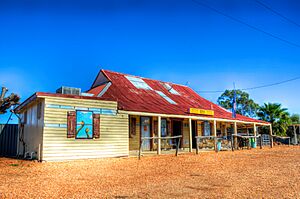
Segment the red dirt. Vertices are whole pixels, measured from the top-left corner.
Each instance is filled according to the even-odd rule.
[[[272,149],[268,148],[230,152],[206,152],[199,155],[191,154],[183,154],[176,157],[172,155],[167,155],[148,157],[143,157],[140,161],[135,158],[121,158],[63,162],[40,163],[28,161],[0,158],[0,198],[93,198],[219,198],[300,198],[300,147],[293,146],[287,147],[277,146]]]

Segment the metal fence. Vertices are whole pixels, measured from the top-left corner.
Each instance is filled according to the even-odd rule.
[[[270,136],[266,134],[262,134],[261,137],[262,135],[262,145],[266,146],[264,145],[270,145]],[[257,145],[261,145],[260,144],[261,139],[258,139],[257,141]]]
[[[0,124],[0,156],[11,157],[15,157],[17,154],[18,133],[18,125],[16,124]]]

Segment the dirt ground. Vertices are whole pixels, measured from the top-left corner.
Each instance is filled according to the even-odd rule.
[[[0,158],[0,198],[221,198],[300,198],[300,147],[293,146],[287,147],[277,146],[272,149],[266,147],[262,149],[221,152],[204,152],[198,155],[192,154],[182,154],[177,157],[170,155],[143,157],[140,161],[135,158],[116,158],[80,161],[39,163],[31,161],[24,161],[4,158]]]

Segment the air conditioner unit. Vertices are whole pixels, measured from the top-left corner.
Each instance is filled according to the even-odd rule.
[[[60,88],[56,90],[56,93],[62,94],[77,95],[81,95],[81,89],[79,88],[69,87],[64,86],[60,87]]]

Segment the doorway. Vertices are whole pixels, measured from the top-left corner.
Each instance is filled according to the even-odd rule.
[[[177,136],[182,135],[183,131],[182,133],[183,128],[183,124],[181,120],[172,120],[172,130],[173,136]],[[183,138],[181,138],[180,146],[178,147],[181,147],[183,143],[182,144]]]
[[[196,143],[195,136],[197,136],[197,121],[193,120],[192,121],[192,148],[196,148]]]
[[[146,137],[150,137],[150,117],[141,117],[141,138]],[[150,140],[148,139],[143,141],[142,149],[145,150],[150,150]]]

